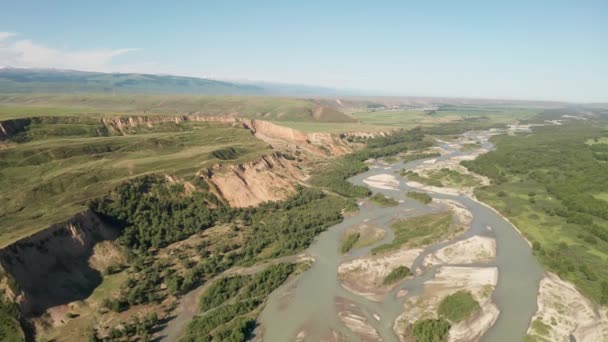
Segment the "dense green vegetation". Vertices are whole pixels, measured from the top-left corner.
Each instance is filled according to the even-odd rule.
[[[411,181],[420,183],[424,185],[428,185],[438,187],[443,187],[443,185],[440,180],[422,176],[416,172],[409,170],[403,169],[398,173],[403,177],[407,177],[408,180]]]
[[[438,314],[442,317],[453,323],[457,323],[467,319],[480,309],[480,305],[473,297],[470,292],[461,290],[446,297],[441,301],[438,310]]]
[[[408,197],[418,201],[425,204],[430,204],[428,203],[432,202],[432,197],[426,193],[413,191],[408,191],[406,195]]]
[[[465,174],[452,169],[446,168],[442,168],[442,169],[429,172],[428,177],[429,179],[440,182],[442,186],[453,187],[473,187],[479,185],[479,180],[473,176],[469,174]]]
[[[411,275],[410,269],[408,267],[404,266],[398,266],[389,273],[383,280],[383,285],[389,285],[394,283],[410,275]]]
[[[146,176],[124,183],[106,197],[90,202],[90,207],[105,220],[122,229],[118,242],[130,248],[134,253],[131,263],[135,269],[123,285],[119,296],[106,301],[105,306],[114,311],[122,311],[133,305],[160,301],[162,296],[161,285],[166,283],[171,294],[179,294],[235,265],[249,265],[257,261],[298,253],[310,245],[315,236],[328,227],[337,223],[342,219],[341,211],[345,208],[355,208],[354,201],[326,195],[318,189],[300,188],[296,195],[284,201],[265,203],[255,208],[240,209],[227,207],[202,187],[188,196],[184,192],[183,186],[167,182],[164,177]],[[161,247],[207,229],[217,224],[238,222],[246,237],[241,243],[223,246],[221,250],[214,250],[212,254],[205,245],[200,246],[200,256],[203,261],[187,267],[186,272],[180,272],[161,261],[153,262],[149,255],[149,249]]]
[[[295,269],[294,264],[280,264],[271,266],[255,275],[224,278],[216,282],[201,297],[200,306],[204,313],[194,318],[189,324],[181,341],[244,341],[249,337],[255,325],[256,312],[269,294],[283,283]]]
[[[479,185],[479,180],[472,175],[466,174],[447,168],[441,168],[443,169],[431,171],[425,176],[413,171],[404,169],[400,170],[399,174],[404,177],[408,177],[408,180],[417,182],[426,185],[438,187],[473,187]]]
[[[393,222],[391,226],[395,234],[395,238],[392,242],[373,248],[371,253],[378,254],[399,249],[403,246],[412,247],[417,247],[426,245],[443,238],[450,234],[451,230],[452,215],[451,212],[440,212],[442,213],[430,214],[404,219],[399,219]]]
[[[499,136],[494,139],[497,149],[472,160],[461,163],[471,170],[490,178],[493,184],[476,192],[477,197],[493,206],[511,220],[533,244],[533,250],[545,267],[565,279],[573,282],[583,293],[597,302],[608,304],[608,270],[605,266],[608,259],[608,203],[602,195],[608,192],[608,164],[603,160],[601,148],[593,148],[604,144],[586,144],[586,142],[608,136],[608,132],[601,128],[602,124],[571,122],[560,126],[535,127],[532,134],[513,136]]]
[[[203,312],[224,304],[231,299],[245,299],[257,297],[265,297],[274,289],[284,283],[288,276],[294,272],[296,268],[294,264],[285,263],[270,266],[256,274],[244,276],[240,275],[220,279],[209,288],[203,295],[200,300],[200,306]]]
[[[426,319],[422,320],[419,320],[414,323],[411,334],[415,337],[416,341],[423,342],[440,342],[444,341],[448,334],[450,327],[450,323],[445,320],[441,319]]]
[[[348,253],[358,241],[360,237],[360,233],[356,232],[358,233],[353,233],[349,234],[342,240],[341,247],[340,249],[342,253]]]
[[[388,197],[380,193],[376,193],[370,197],[370,200],[375,203],[379,205],[384,207],[395,206],[399,204],[399,202],[394,199],[390,197]]]
[[[379,158],[394,155],[412,149],[418,149],[427,147],[433,144],[430,140],[425,139],[425,135],[421,129],[413,129],[408,131],[399,131],[391,135],[377,137],[368,141],[365,148],[337,159],[326,169],[311,178],[311,184],[328,189],[341,195],[351,197],[364,197],[369,195],[370,192],[367,187],[354,185],[346,180],[359,173],[369,170],[364,161],[373,158]]]

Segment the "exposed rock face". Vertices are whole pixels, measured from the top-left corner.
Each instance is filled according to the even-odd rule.
[[[284,199],[295,192],[297,182],[305,178],[305,173],[292,162],[279,153],[261,157],[258,161],[234,165],[216,165],[198,175],[214,186],[220,197],[225,199],[231,206],[238,207],[254,206],[265,201],[274,201]]]
[[[231,116],[216,116],[194,115],[175,115],[171,116],[159,115],[154,115],[150,116],[136,116],[114,117],[101,118],[103,124],[110,130],[122,134],[128,134],[124,129],[133,128],[141,126],[152,127],[156,124],[169,123],[176,123],[176,124],[188,121],[203,122],[212,122],[235,123],[244,124],[241,119]]]
[[[305,150],[318,155],[342,155],[351,152],[352,150],[339,135],[333,135],[329,133],[307,133],[291,128],[278,125],[270,122],[258,120],[249,120],[247,125],[254,133],[257,137],[271,144],[279,140],[285,141],[296,145]]]
[[[66,222],[54,225],[29,237],[23,239],[0,250],[0,263],[3,268],[19,287],[13,294],[23,313],[27,316],[35,316],[40,314],[47,308],[86,298],[101,281],[101,273],[90,266],[89,259],[93,254],[94,246],[102,241],[115,239],[119,233],[116,229],[104,225],[96,215],[88,210],[76,215]]]

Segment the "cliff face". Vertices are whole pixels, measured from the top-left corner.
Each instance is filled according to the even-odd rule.
[[[41,314],[48,308],[88,297],[91,293],[101,282],[101,273],[89,264],[95,245],[103,241],[115,239],[120,234],[117,230],[103,224],[96,215],[89,211],[85,211],[62,223],[54,225],[29,237],[23,239],[0,250],[0,265],[16,285],[12,290],[12,294],[24,314],[31,317]]]
[[[304,150],[317,155],[334,156],[339,156],[353,151],[339,135],[333,135],[329,133],[307,133],[291,128],[278,125],[270,122],[258,120],[251,120],[246,124],[254,133],[257,137],[271,144],[275,144],[277,141],[281,141],[293,144]]]
[[[305,172],[300,169],[292,162],[279,153],[263,156],[258,161],[234,165],[216,165],[199,173],[201,177],[210,183],[220,197],[225,199],[231,206],[238,207],[254,206],[266,201],[275,201],[284,199],[291,195],[295,192],[297,182],[305,179]]]
[[[133,128],[141,126],[152,127],[156,124],[169,123],[175,123],[177,124],[188,121],[203,122],[217,122],[242,124],[241,119],[231,116],[217,116],[195,115],[183,115],[163,116],[159,115],[157,116],[136,116],[112,117],[102,118],[102,123],[111,131],[122,134],[127,134],[125,131],[126,128]]]

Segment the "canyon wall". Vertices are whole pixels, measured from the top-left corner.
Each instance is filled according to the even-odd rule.
[[[307,174],[293,162],[278,152],[262,157],[256,161],[240,164],[218,164],[199,172],[199,176],[209,183],[218,196],[224,199],[233,207],[245,207],[254,206],[266,201],[272,201],[283,200],[295,193],[297,183],[305,179]]]
[[[99,270],[95,269],[88,263],[93,253],[95,245],[103,241],[112,240],[118,237],[119,231],[106,225],[91,211],[86,211],[76,215],[68,221],[54,225],[44,230],[22,239],[0,250],[0,264],[5,273],[5,277],[10,277],[11,291],[10,295],[18,304],[23,314],[30,317],[40,315],[47,309],[51,307],[87,298],[100,283],[102,278]]]

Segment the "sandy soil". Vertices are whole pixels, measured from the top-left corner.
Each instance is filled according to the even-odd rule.
[[[401,341],[406,341],[404,333],[416,320],[436,317],[439,304],[446,296],[461,290],[468,290],[481,305],[481,310],[468,320],[452,325],[449,334],[448,341],[475,341],[498,319],[499,310],[491,300],[491,296],[496,285],[499,271],[494,267],[441,267],[433,279],[425,282],[422,295],[409,298],[405,303],[405,311],[395,320],[394,329]]]
[[[342,297],[336,297],[336,310],[338,313],[338,318],[344,323],[346,327],[354,333],[363,341],[381,341],[381,338],[376,330],[363,315],[361,310],[354,302]]]
[[[341,264],[338,269],[338,275],[341,281],[341,285],[349,291],[375,301],[381,301],[385,294],[390,291],[393,286],[383,286],[381,281],[395,268],[403,265],[411,268],[414,261],[423,250],[419,249],[400,250],[376,256],[368,256],[352,260]]]
[[[496,253],[496,241],[492,238],[475,235],[465,240],[458,241],[426,256],[423,263],[426,267],[443,264],[464,264],[488,262],[494,260]]]
[[[577,342],[594,341],[608,341],[608,317],[606,307],[599,310],[571,284],[562,280],[556,274],[549,273],[541,280],[538,299],[538,310],[531,320],[531,324],[528,330],[528,334],[544,337],[551,341],[570,341],[569,335],[573,335]],[[540,330],[534,326],[541,326],[545,328]]]
[[[362,181],[367,185],[374,188],[390,190],[398,190],[399,182],[395,176],[390,174],[380,174],[378,175],[374,175],[367,178]]]
[[[445,199],[433,199],[432,206],[438,206],[446,208],[451,211],[458,224],[465,226],[467,229],[470,228],[473,216],[471,212],[463,205],[453,200]]]

